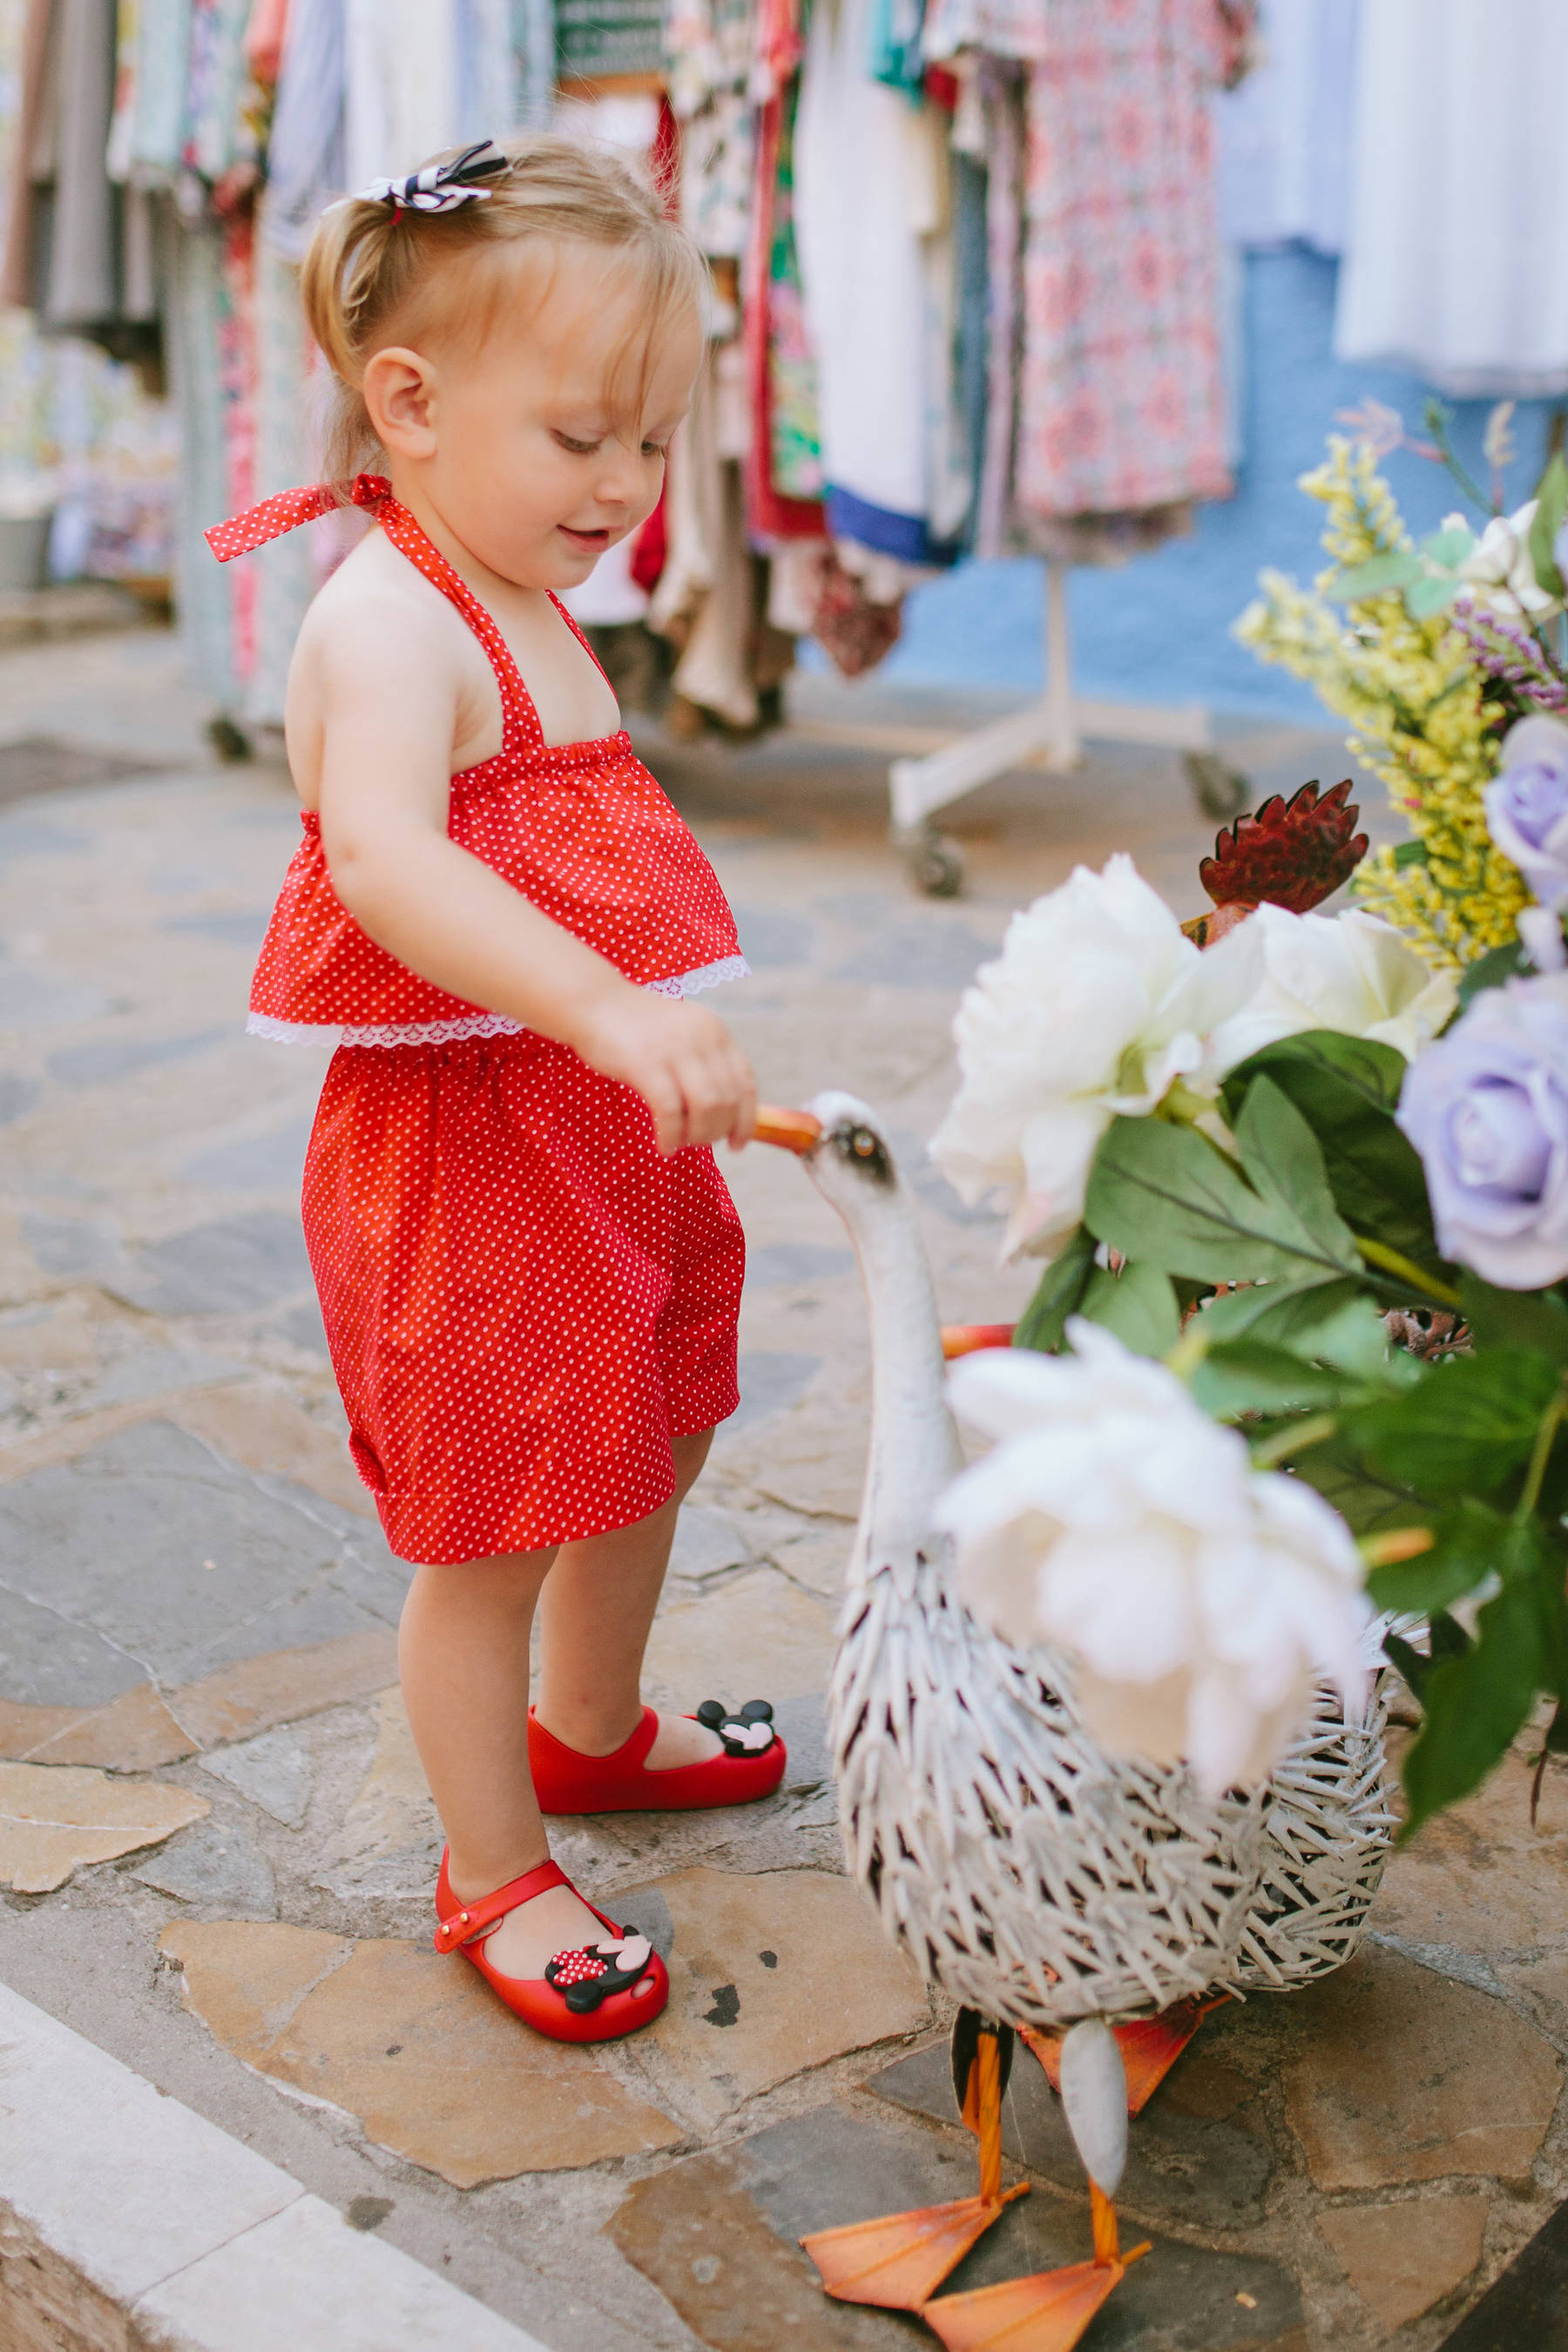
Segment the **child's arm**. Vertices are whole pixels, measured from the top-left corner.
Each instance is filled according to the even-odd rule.
[[[628,982],[609,961],[534,908],[492,869],[447,837],[455,688],[417,616],[379,601],[342,615],[318,644],[322,726],[320,812],[323,844],[335,893],[372,939],[430,982],[573,1048],[597,1072],[631,1085],[648,1104],[663,1152],[727,1138],[735,1146],[748,1139],[754,1125],[755,1090],[751,1067],[719,1016],[694,1003],[662,997]]]

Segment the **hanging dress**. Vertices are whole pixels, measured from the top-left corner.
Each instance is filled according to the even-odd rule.
[[[710,1150],[658,1153],[650,1113],[631,1087],[599,1076],[572,1050],[425,981],[371,940],[334,896],[316,814],[309,812],[256,970],[249,1027],[269,1038],[337,1037],[305,1161],[303,1225],[355,1460],[395,1554],[419,1563],[453,1563],[584,1538],[633,1522],[668,1503],[675,1488],[670,1439],[708,1429],[736,1409],[735,1337],[744,1260],[741,1227]],[[381,479],[361,476],[353,495],[473,629],[496,675],[504,719],[501,751],[452,778],[448,835],[637,984],[678,997],[746,973],[731,917],[711,867],[625,735],[552,747],[497,625]],[[207,535],[222,562],[327,510],[331,491],[287,492]]]

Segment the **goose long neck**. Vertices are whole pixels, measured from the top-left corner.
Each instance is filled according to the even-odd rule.
[[[912,1200],[901,1181],[868,1202],[852,1225],[868,1308],[872,1375],[871,1439],[854,1568],[862,1575],[881,1559],[907,1557],[929,1542],[934,1498],[963,1464],[957,1436],[946,1399],[941,1333],[927,1256]]]

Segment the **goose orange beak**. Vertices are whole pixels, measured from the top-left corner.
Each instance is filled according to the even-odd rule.
[[[823,1130],[822,1122],[807,1110],[764,1105],[758,1107],[752,1139],[774,1145],[803,1156],[810,1152],[820,1139]]]
[[[942,1327],[942,1349],[945,1360],[952,1361],[974,1351],[1011,1347],[1015,1328],[1013,1324],[988,1324],[984,1325],[945,1325]]]

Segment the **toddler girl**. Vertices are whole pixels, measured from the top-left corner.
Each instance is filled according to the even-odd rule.
[[[611,2039],[654,2019],[668,1991],[659,1957],[583,1901],[548,1854],[540,1812],[720,1804],[767,1794],[785,1763],[761,1702],[719,1729],[641,1706],[638,1675],[681,1497],[700,1472],[716,1423],[733,1411],[742,1234],[710,1145],[744,1143],[755,1124],[752,1075],[721,1019],[689,997],[745,971],[728,904],[694,840],[630,747],[606,681],[557,598],[651,512],[701,358],[702,261],[628,166],[547,136],[449,158],[332,207],[321,223],[302,271],[307,319],[338,383],[326,488],[287,493],[208,535],[224,561],[351,497],[375,523],[311,605],[290,670],[286,737],[305,826],[256,972],[250,1026],[271,1037],[338,1035],[305,1162],[303,1223],[355,1458],[395,1553],[416,1565],[401,1624],[399,1664],[409,1719],[449,1842],[437,1891],[438,1949],[461,1949],[520,2017],[563,2040]],[[534,1605],[542,1616],[538,1710],[526,1706]]]

